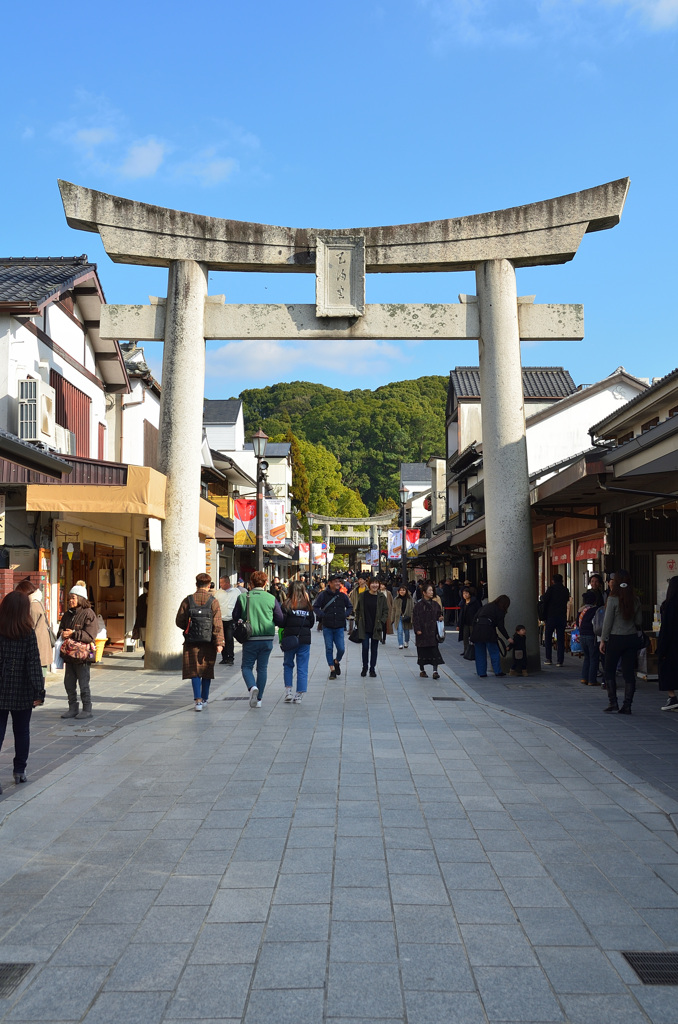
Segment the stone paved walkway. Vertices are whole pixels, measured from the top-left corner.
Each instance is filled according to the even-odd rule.
[[[578,686],[576,665],[557,678],[477,680],[462,663],[452,637],[443,648],[447,663],[440,682],[419,679],[413,649],[399,652],[393,638],[379,651],[379,679],[361,679],[353,646],[342,678],[330,683],[315,633],[309,694],[300,706],[282,704],[281,655],[275,654],[262,710],[250,710],[238,672],[223,669],[208,710],[194,714],[185,684],[123,664],[102,666],[95,726],[118,714],[107,736],[87,735],[49,750],[49,730],[62,729],[59,688],[36,716],[30,782],[18,788],[8,785],[0,803],[0,961],[35,964],[16,990],[0,1002],[0,1020],[12,1021],[267,1024],[373,1021],[394,1024],[533,1022],[673,1024],[678,1018],[677,989],[641,985],[620,950],[678,951],[678,837],[671,818],[678,806],[672,793],[677,716],[659,714],[655,688],[640,692],[631,720],[601,715],[602,692]],[[11,777],[3,750],[0,779]],[[656,749],[659,755],[649,768],[642,763]]]

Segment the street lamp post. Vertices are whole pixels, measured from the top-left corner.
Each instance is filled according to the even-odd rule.
[[[253,448],[257,463],[256,477],[257,491],[256,520],[257,524],[255,561],[257,570],[263,571],[263,493],[264,471],[268,468],[267,464],[262,462],[265,453],[268,436],[260,429],[252,437]]]
[[[406,517],[406,504],[409,494],[407,487],[401,486],[399,490],[402,512],[401,552],[401,572],[403,584],[407,585],[408,580],[407,567],[407,540]]]

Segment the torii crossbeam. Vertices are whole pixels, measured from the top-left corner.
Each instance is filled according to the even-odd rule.
[[[573,258],[585,233],[607,229],[619,223],[630,183],[626,177],[594,188],[542,202],[479,215],[417,224],[337,230],[289,228],[206,217],[145,204],[58,182],[69,226],[99,233],[109,256],[116,262],[169,267],[168,296],[147,306],[102,306],[101,337],[164,341],[159,456],[160,469],[167,475],[167,512],[163,527],[163,551],[152,554],[146,667],[167,669],[181,662],[174,612],[178,599],[191,589],[197,558],[200,458],[206,339],[332,339],[345,340],[434,338],[440,340],[478,338],[485,475],[485,510],[489,584],[493,594],[507,593],[520,620],[536,626],[528,630],[528,664],[538,665],[536,600],[519,339],[582,339],[584,310],[578,305],[533,305],[533,297],[517,298],[515,268],[563,263]],[[476,270],[477,297],[460,296],[460,304],[365,305],[365,273]],[[207,297],[208,270],[316,273],[316,305],[227,305],[221,297]]]

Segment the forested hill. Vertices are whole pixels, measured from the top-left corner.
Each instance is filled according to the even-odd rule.
[[[243,404],[246,431],[250,433],[261,428],[270,436],[284,435],[290,430],[296,437],[314,444],[321,444],[336,456],[340,464],[343,484],[358,491],[372,512],[379,497],[398,499],[399,463],[426,461],[432,454],[445,455],[445,414],[448,378],[443,376],[425,376],[414,380],[395,382],[376,389],[345,391],[307,382],[280,383],[269,387],[245,390],[240,394]]]

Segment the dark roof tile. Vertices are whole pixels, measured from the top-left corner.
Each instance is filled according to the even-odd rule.
[[[236,423],[242,403],[240,399],[218,400],[214,400],[204,399],[203,414],[203,423],[226,424]]]
[[[576,386],[569,372],[561,367],[524,367],[522,371],[524,395],[525,399],[559,399],[567,396],[576,391]],[[480,374],[479,367],[456,367],[450,374],[450,382],[457,399],[462,398],[480,398]]]
[[[86,254],[79,257],[22,257],[0,258],[0,302],[32,303],[37,306],[44,303],[55,294],[65,291],[80,277],[89,270],[96,270],[96,264],[89,263]]]

